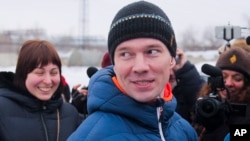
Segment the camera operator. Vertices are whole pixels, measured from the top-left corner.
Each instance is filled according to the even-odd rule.
[[[231,46],[229,49],[221,53],[216,63],[216,67],[220,68],[222,73],[225,88],[216,88],[217,96],[213,98],[209,95],[213,90],[209,84],[205,84],[202,89],[199,96],[203,99],[203,103],[208,102],[212,99],[217,102],[216,107],[210,109],[207,107],[203,108],[199,105],[202,101],[198,100],[197,101],[195,117],[195,127],[199,135],[201,141],[222,141],[226,135],[229,131],[230,125],[235,125],[250,124],[250,106],[249,108],[250,100],[250,62],[249,64],[250,55],[248,51],[244,49],[240,46],[234,47]],[[202,114],[206,112],[210,112],[215,109],[214,114]],[[207,106],[209,104],[202,104]],[[229,104],[226,104],[228,100]]]

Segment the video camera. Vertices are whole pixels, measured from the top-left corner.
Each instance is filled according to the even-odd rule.
[[[207,127],[211,127],[212,128],[223,122],[223,121],[231,111],[231,106],[229,103],[230,96],[229,92],[224,85],[224,82],[221,70],[219,68],[212,66],[208,64],[204,64],[202,67],[202,72],[208,75],[207,83],[211,90],[211,91],[208,96],[200,97],[197,99],[195,107],[195,121]],[[218,90],[226,90],[227,92],[227,99],[222,99],[218,92]]]
[[[231,103],[230,100],[230,94],[227,88],[225,87],[221,69],[215,67],[208,64],[204,64],[202,67],[202,72],[208,75],[209,75],[207,82],[208,86],[210,87],[211,91],[208,96],[200,97],[197,99],[195,107],[195,121],[203,125],[208,129],[212,129],[221,124],[231,116],[245,116],[246,112],[247,104],[235,103]],[[218,92],[220,90],[225,90],[227,94],[227,98],[223,100]]]

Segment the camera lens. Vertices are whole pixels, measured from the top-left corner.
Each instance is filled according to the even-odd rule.
[[[218,100],[211,98],[206,98],[208,99],[203,99],[199,101],[198,105],[197,109],[198,107],[198,111],[200,115],[206,118],[209,118],[215,115],[218,111],[220,107],[220,102]]]

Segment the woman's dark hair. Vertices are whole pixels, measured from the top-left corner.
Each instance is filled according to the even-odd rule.
[[[17,62],[15,73],[14,82],[14,86],[20,90],[24,91],[28,91],[25,85],[25,83],[28,73],[32,72],[33,70],[39,66],[43,67],[44,66],[50,63],[57,65],[59,69],[61,76],[61,61],[59,56],[55,48],[50,42],[43,40],[26,40],[28,41],[24,42],[20,50]],[[62,85],[61,82],[59,87],[58,90],[60,90]]]

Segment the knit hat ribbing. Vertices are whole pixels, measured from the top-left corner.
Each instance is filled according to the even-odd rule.
[[[231,48],[222,53],[219,57],[215,65],[223,70],[224,69],[233,70],[239,72],[243,74],[247,77],[250,78],[250,63],[248,63],[250,58],[250,56],[249,52],[248,52],[242,48],[238,47],[234,47],[236,48]]]
[[[122,42],[130,39],[142,37],[148,37],[157,39],[163,42],[167,47],[173,57],[175,57],[176,53],[176,41],[174,32],[170,21],[164,11],[157,6],[151,3],[143,1],[138,1],[140,2],[135,2],[124,7],[118,11],[112,22],[109,33],[108,38],[108,48],[111,60],[114,65],[114,53],[117,46]]]

